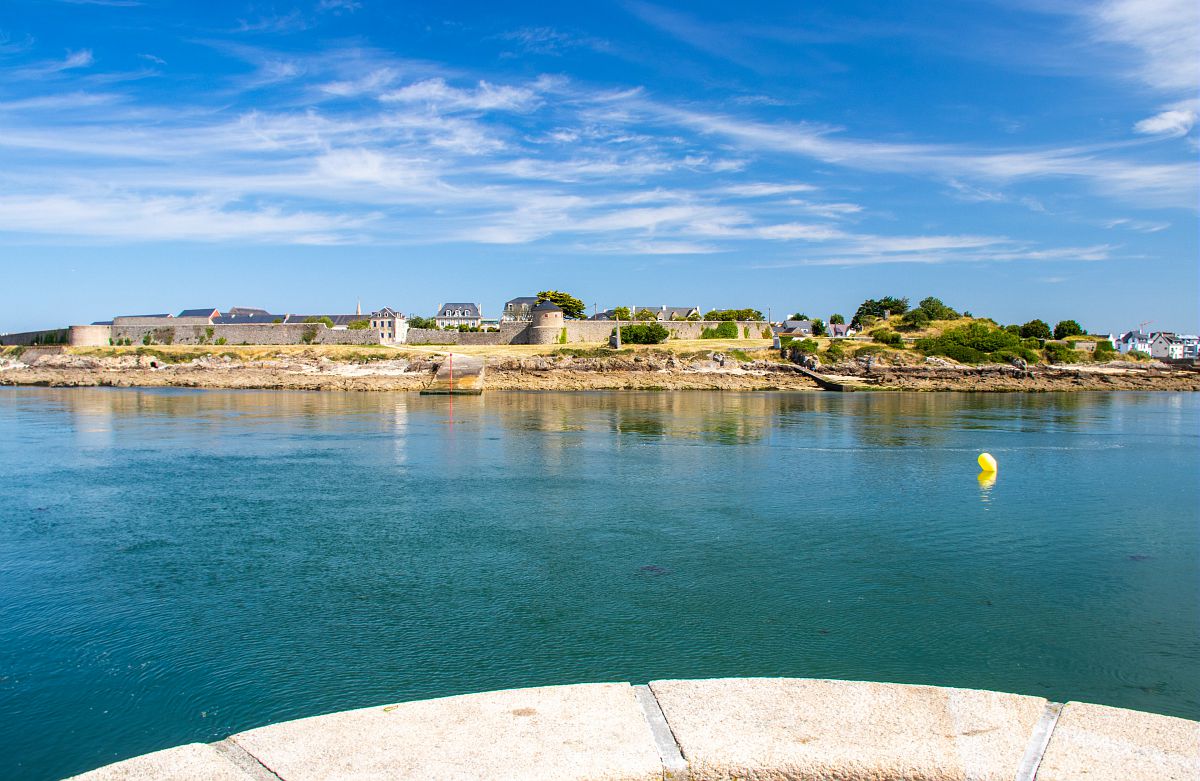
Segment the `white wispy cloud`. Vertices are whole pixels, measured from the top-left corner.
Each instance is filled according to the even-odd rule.
[[[1183,136],[1188,134],[1197,121],[1200,110],[1200,99],[1179,102],[1154,116],[1142,120],[1135,124],[1134,130],[1139,133],[1149,135]]]

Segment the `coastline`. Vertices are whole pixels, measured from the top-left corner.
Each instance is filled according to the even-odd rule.
[[[388,351],[343,354],[309,350],[297,352],[230,350],[217,354],[158,351],[113,351],[100,355],[62,349],[25,351],[22,355],[0,357],[0,385],[59,387],[157,387],[331,391],[416,392],[428,386],[445,357],[445,353]],[[764,359],[738,360],[720,352],[669,353],[644,350],[614,353],[591,350],[486,357],[486,389],[510,391],[670,390],[818,390],[818,384],[790,363]],[[1200,391],[1200,373],[1152,364],[1035,366],[1023,372],[1004,365],[964,366],[940,362],[912,365],[850,363],[821,367],[821,372],[862,391],[1060,392],[1067,391]]]

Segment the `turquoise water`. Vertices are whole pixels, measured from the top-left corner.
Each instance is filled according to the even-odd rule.
[[[671,393],[488,394],[475,400],[384,394],[6,388],[0,399],[0,777],[48,779],[179,743],[214,740],[260,724],[377,703],[500,688],[585,681],[724,676],[817,676],[990,688],[1200,718],[1200,534],[1197,508],[1200,396],[1181,394],[967,395],[963,394]],[[975,457],[983,449],[998,457],[1001,472],[993,487],[977,483]]]

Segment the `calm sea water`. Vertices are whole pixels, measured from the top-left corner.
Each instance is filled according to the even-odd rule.
[[[1200,719],[1199,396],[1168,394],[1005,395],[757,393],[488,394],[476,399],[426,398],[410,394],[6,389],[0,397],[0,776],[47,779],[188,741],[209,741],[268,722],[399,700],[500,688],[573,682],[719,676],[814,676],[978,687],[1099,702]],[[978,483],[975,456],[984,449],[1000,460],[999,478],[992,487]]]

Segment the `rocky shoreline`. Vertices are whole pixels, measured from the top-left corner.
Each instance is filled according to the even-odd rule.
[[[428,385],[442,357],[383,356],[375,360],[355,362],[314,355],[279,355],[267,360],[242,360],[226,355],[207,355],[179,362],[167,362],[142,353],[99,357],[61,352],[30,351],[17,357],[0,357],[0,385],[67,387],[160,387],[353,391],[418,391]],[[792,364],[767,360],[739,361],[719,353],[688,355],[644,353],[581,357],[568,354],[488,358],[486,388],[496,390],[813,390],[819,386]],[[1154,364],[1035,366],[1025,371],[1004,365],[962,366],[936,360],[914,366],[856,362],[821,367],[820,372],[863,390],[963,391],[976,392],[1040,392],[1094,390],[1200,391],[1200,373]]]

